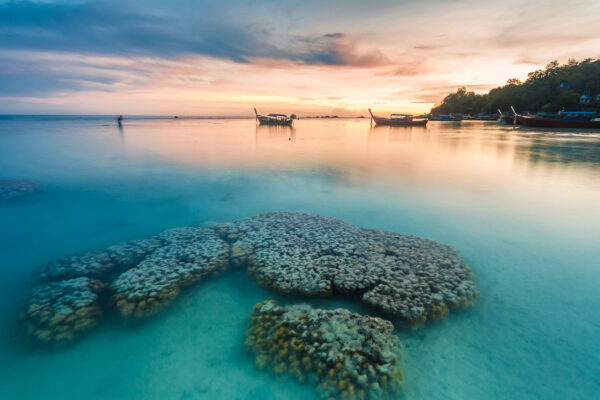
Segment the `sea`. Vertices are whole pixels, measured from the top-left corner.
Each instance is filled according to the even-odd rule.
[[[113,116],[0,116],[0,179],[26,179],[37,183],[37,192],[0,202],[0,398],[4,400],[99,399],[217,399],[306,400],[316,398],[315,386],[255,368],[253,356],[244,349],[245,330],[254,304],[271,298],[287,304],[306,302],[320,308],[346,308],[362,314],[378,315],[355,301],[341,298],[285,298],[261,288],[242,271],[231,272],[185,289],[169,307],[153,317],[132,323],[109,311],[98,327],[70,346],[58,349],[25,349],[14,341],[14,324],[20,300],[31,289],[33,272],[41,265],[66,255],[103,248],[126,241],[151,237],[167,229],[184,226],[208,226],[271,211],[304,211],[339,218],[361,227],[376,228],[429,238],[455,247],[470,266],[481,294],[472,308],[451,311],[445,319],[413,326],[398,324],[395,332],[402,344],[403,388],[397,399],[565,399],[600,399],[600,132],[525,128],[480,121],[430,122],[426,128],[373,127],[368,119],[299,119],[292,128],[259,126],[254,119],[126,117],[120,128]]]

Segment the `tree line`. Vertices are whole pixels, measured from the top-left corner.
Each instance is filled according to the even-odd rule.
[[[518,111],[551,112],[564,108],[568,110],[581,110],[600,111],[600,102],[596,99],[600,92],[600,59],[593,59],[589,58],[582,61],[571,59],[567,63],[562,65],[555,61],[550,62],[546,68],[530,72],[526,81],[522,83],[519,79],[513,78],[508,80],[506,85],[492,89],[486,94],[477,94],[472,91],[468,91],[463,87],[445,97],[441,104],[434,106],[431,110],[431,114],[466,113],[464,114],[492,113],[499,109],[508,110],[512,104]],[[580,105],[580,99],[583,94],[591,96],[591,103],[587,105]]]

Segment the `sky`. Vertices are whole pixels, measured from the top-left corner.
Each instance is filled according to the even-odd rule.
[[[235,0],[148,0],[90,1],[78,0],[0,1],[0,114],[90,114],[232,116],[251,115],[253,106],[264,112],[281,112],[308,115],[338,114],[342,116],[365,115],[368,107],[378,112],[425,112],[451,92],[462,86],[480,93],[504,84],[510,77],[525,80],[528,72],[544,67],[549,61],[600,57],[600,0],[489,1],[453,0],[347,0],[343,1]]]

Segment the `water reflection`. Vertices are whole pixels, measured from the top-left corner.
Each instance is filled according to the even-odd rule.
[[[291,126],[269,126],[257,124],[255,130],[256,142],[258,146],[259,140],[278,140],[296,141],[296,131],[295,127]]]
[[[152,154],[181,163],[205,167],[230,169],[238,167],[257,169],[283,166],[300,170],[308,168],[321,167],[368,171],[375,175],[391,173],[408,176],[418,173],[419,178],[462,178],[466,175],[479,176],[483,174],[504,175],[528,169],[531,164],[545,168],[554,168],[557,162],[567,169],[586,164],[582,174],[597,174],[600,163],[600,135],[536,132],[489,123],[436,124],[426,127],[375,127],[364,121],[343,120],[337,121],[319,121],[307,120],[297,121],[296,127],[260,126],[249,120],[228,120],[218,124],[201,121],[180,121],[175,125],[165,121],[142,122],[129,126],[126,150],[133,155]]]
[[[122,123],[118,123],[117,127],[118,129],[119,135],[122,140],[124,140],[125,136],[124,135],[124,129]]]
[[[394,126],[380,126],[371,124],[369,128],[369,140],[378,140],[401,141],[410,141],[413,135],[427,135],[429,132],[426,127],[414,127],[406,126],[408,127]]]
[[[554,163],[571,164],[575,163],[596,165],[600,165],[600,138],[583,134],[572,134],[550,133],[539,137],[533,138],[529,144],[523,149],[523,153],[527,154],[528,158],[531,163]]]
[[[210,124],[204,121],[181,121],[176,127],[163,121],[144,122],[128,127],[128,138],[125,148],[132,157],[151,154],[170,161],[202,169],[261,171],[294,171],[300,173],[319,173],[335,179],[331,184],[352,185],[377,185],[387,187],[396,194],[404,190],[421,191],[426,202],[438,196],[448,198],[448,206],[472,203],[505,209],[519,209],[525,214],[536,214],[542,220],[554,213],[572,211],[585,221],[583,208],[596,209],[600,192],[600,135],[592,133],[574,135],[562,132],[531,131],[492,123],[432,124],[426,127],[371,127],[368,121],[352,120],[300,120],[294,128],[258,126],[251,120],[227,120],[220,124]]]

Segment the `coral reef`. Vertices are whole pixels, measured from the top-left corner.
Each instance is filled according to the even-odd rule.
[[[0,179],[0,201],[7,201],[19,198],[33,193],[37,191],[37,183],[26,179]]]
[[[366,235],[365,242],[372,251],[366,268],[371,270],[368,275],[378,274],[379,279],[376,285],[364,293],[362,299],[365,304],[389,314],[407,319],[411,322],[421,322],[427,319],[438,319],[446,315],[449,308],[459,308],[471,303],[479,294],[473,279],[473,274],[464,261],[453,247],[440,244],[434,241],[422,238],[369,229],[364,231]],[[357,277],[351,269],[350,276]]]
[[[225,226],[230,235],[236,235],[240,238],[238,242],[254,248],[254,253],[248,265],[248,271],[258,283],[281,294],[297,293],[310,296],[327,296],[333,292],[333,278],[341,263],[346,262],[353,257],[352,251],[360,240],[360,229],[337,219],[324,217],[307,213],[273,212],[234,222]]]
[[[86,252],[68,256],[55,260],[40,267],[35,273],[35,279],[42,282],[63,280],[78,277],[90,277],[103,280],[109,280],[108,276],[116,270],[119,271],[133,267],[143,260],[145,256],[164,244],[164,241],[156,239],[148,239],[128,242],[118,245],[114,245],[103,251]]]
[[[227,269],[229,262],[228,258],[229,248],[227,243],[219,239],[213,228],[179,228],[167,231],[159,236],[159,239],[167,240],[168,244],[157,249],[149,255],[135,267],[121,274],[111,285],[114,292],[113,302],[121,315],[126,316],[140,317],[154,314],[168,304],[179,292],[179,288],[192,284],[209,275],[213,276]]]
[[[212,227],[192,227],[171,229],[149,239],[128,242],[102,250],[67,256],[44,265],[35,272],[37,282],[57,284],[36,287],[49,289],[57,296],[52,301],[60,305],[63,292],[67,302],[72,297],[69,288],[76,282],[102,282],[109,286],[110,303],[124,317],[142,317],[154,314],[166,306],[178,295],[180,288],[195,283],[208,276],[214,276],[230,268],[245,268],[260,285],[284,295],[327,296],[335,292],[361,298],[363,303],[392,317],[405,319],[413,323],[445,317],[449,309],[471,305],[478,294],[471,272],[454,248],[426,239],[372,229],[359,228],[338,219],[300,212],[274,212]],[[48,329],[39,329],[40,323],[32,320],[32,332],[42,331],[40,342]],[[50,330],[48,342],[54,341],[54,331]],[[66,328],[65,332],[74,333]]]
[[[468,304],[478,295],[470,270],[454,248],[427,239],[372,229],[361,229],[338,219],[300,212],[275,212],[260,215],[225,225],[221,229],[226,230],[228,235],[239,238],[238,243],[253,247],[255,252],[248,263],[248,271],[259,284],[282,294],[299,294],[313,296],[329,295],[335,290],[341,293],[361,295],[364,303],[394,317],[399,317],[415,323],[444,316],[443,310]]]
[[[107,286],[101,282],[82,277],[73,279],[50,283],[36,286],[24,300],[18,320],[17,331],[19,339],[29,345],[42,345],[52,347],[61,346],[71,343],[82,333],[92,328],[96,325],[101,314],[101,308],[99,304],[99,295]]]
[[[331,310],[314,309],[306,305],[298,305],[282,307],[270,300],[256,305],[251,316],[246,338],[246,348],[255,353],[255,363],[258,368],[263,369],[270,366],[275,373],[288,373],[303,383],[309,381],[316,383],[319,397],[325,399],[339,398],[345,400],[386,398],[398,392],[402,381],[402,373],[398,367],[398,360],[400,353],[400,342],[393,334],[393,326],[391,322],[381,319],[352,313],[343,309]]]

